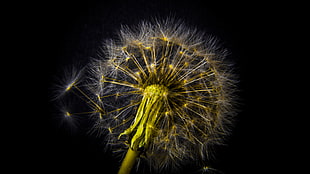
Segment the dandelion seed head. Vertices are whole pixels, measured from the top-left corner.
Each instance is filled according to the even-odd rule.
[[[144,22],[133,29],[127,26],[122,26],[118,39],[106,41],[102,49],[104,55],[91,63],[89,67],[89,76],[85,83],[90,93],[91,97],[80,91],[83,97],[98,116],[94,129],[104,132],[108,147],[123,154],[129,148],[138,151],[142,151],[141,160],[146,162],[155,169],[159,170],[176,167],[185,160],[203,160],[211,153],[210,146],[222,143],[229,130],[229,126],[235,113],[234,107],[235,78],[230,66],[225,59],[227,51],[218,45],[218,41],[214,38],[187,26],[180,21],[171,20]],[[76,85],[76,79],[66,86],[65,91],[69,90]]]
[[[118,148],[123,147],[126,151],[126,146],[132,148],[143,146],[146,161],[155,168],[162,168],[173,165],[185,159],[202,160],[209,151],[208,146],[221,143],[228,131],[226,125],[230,124],[233,114],[233,103],[232,96],[235,89],[234,77],[225,61],[226,50],[217,46],[217,41],[213,38],[186,26],[182,22],[168,21],[158,21],[154,23],[142,22],[139,29],[130,29],[127,25],[121,28],[119,41],[110,40],[104,50],[107,58],[101,60],[102,66],[111,66],[102,73],[105,78],[102,96],[109,96],[101,103],[107,114],[102,117],[108,124],[103,126],[107,127],[109,133],[107,138],[112,147]],[[145,121],[145,133],[136,126],[136,122],[143,122],[143,118],[138,118],[137,112],[144,103],[152,100],[146,96],[161,98],[163,107],[158,110],[154,121]],[[149,138],[146,134],[149,130],[153,133]],[[154,101],[154,108],[161,102]],[[125,141],[129,143],[125,146],[120,146]]]

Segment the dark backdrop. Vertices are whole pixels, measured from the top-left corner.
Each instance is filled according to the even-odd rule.
[[[34,145],[35,153],[39,154],[34,166],[43,167],[43,173],[50,172],[68,172],[72,173],[82,171],[86,173],[116,173],[120,164],[113,156],[111,152],[104,152],[101,139],[83,134],[84,129],[74,132],[59,124],[53,103],[49,99],[55,78],[61,76],[64,68],[73,63],[86,64],[90,57],[95,57],[99,47],[103,40],[116,37],[121,24],[134,25],[140,21],[155,18],[165,18],[169,16],[184,20],[187,24],[195,26],[200,30],[218,37],[226,48],[231,52],[230,58],[236,63],[236,71],[239,75],[240,101],[240,112],[237,117],[232,133],[228,139],[225,146],[216,148],[217,152],[210,163],[212,167],[226,174],[233,174],[266,173],[273,165],[274,155],[276,147],[272,143],[277,136],[277,132],[273,131],[271,122],[274,114],[272,101],[277,97],[268,89],[273,89],[272,85],[268,85],[268,80],[276,80],[276,74],[270,73],[276,58],[270,55],[270,49],[274,50],[270,44],[275,39],[271,38],[275,32],[272,27],[278,20],[276,16],[271,16],[270,3],[243,3],[220,1],[146,1],[140,0],[132,1],[111,0],[113,1],[68,1],[64,2],[52,1],[43,4],[39,7],[43,13],[39,35],[43,38],[43,55],[46,66],[48,98],[48,115],[41,115],[39,127],[34,134],[37,140]],[[192,166],[184,166],[183,174],[199,173],[198,169]],[[87,127],[88,122],[81,126]]]

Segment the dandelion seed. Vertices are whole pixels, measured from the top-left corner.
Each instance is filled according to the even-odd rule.
[[[224,174],[224,173],[216,169],[212,168],[208,166],[206,166],[202,167],[202,169],[198,172],[202,172],[202,174]]]
[[[153,63],[150,65],[152,69],[156,67],[157,66]]]
[[[120,32],[120,42],[108,41],[103,49],[105,56],[90,64],[89,70],[95,74],[88,76],[83,84],[85,92],[79,87],[76,80],[70,82],[64,91],[70,91],[74,86],[80,97],[93,109],[89,113],[99,113],[99,118],[93,129],[106,130],[106,141],[113,151],[123,153],[127,152],[120,169],[119,174],[129,173],[137,157],[154,168],[160,170],[177,166],[185,159],[198,160],[203,161],[210,151],[208,147],[222,142],[224,137],[228,132],[228,128],[235,113],[234,104],[235,81],[230,66],[225,62],[226,50],[217,46],[215,40],[187,27],[180,22],[169,20],[152,23],[144,22],[139,25],[140,30],[132,30],[124,26]],[[204,170],[210,170],[207,166]]]
[[[101,102],[102,102],[102,101],[101,97],[99,93],[97,93],[96,96],[98,101]]]
[[[71,67],[67,67],[69,68],[65,69],[63,78],[57,80],[57,82],[54,87],[55,88],[55,92],[53,98],[54,100],[59,99],[69,92],[73,89],[75,85],[78,85],[81,81],[81,77],[83,73],[84,70],[85,69],[79,66],[73,66]]]
[[[65,90],[66,92],[70,90],[71,90],[71,88],[75,85],[75,81],[74,81],[69,84],[67,86]]]
[[[168,39],[169,38],[165,37],[160,38],[164,41],[168,41]]]
[[[56,106],[59,108],[59,111],[55,118],[59,123],[59,128],[61,128],[65,130],[70,134],[75,133],[79,124],[78,119],[75,114],[70,111],[74,108],[74,104],[72,103],[73,102],[60,100],[57,104]]]
[[[67,111],[65,114],[66,117],[70,117],[72,114]]]

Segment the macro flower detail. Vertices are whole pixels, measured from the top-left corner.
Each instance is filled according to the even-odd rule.
[[[134,29],[125,26],[121,29],[119,39],[106,41],[103,46],[101,56],[89,64],[85,80],[77,85],[72,81],[65,89],[65,93],[74,90],[88,105],[93,111],[86,112],[97,119],[93,130],[102,133],[106,139],[106,144],[115,151],[127,153],[119,173],[129,173],[137,158],[147,162],[152,168],[160,170],[167,168],[175,168],[185,160],[203,161],[210,154],[209,146],[221,143],[229,131],[229,126],[235,113],[235,77],[232,72],[231,65],[225,62],[227,51],[219,46],[214,38],[186,26],[181,22],[170,20],[151,23],[144,22]]]

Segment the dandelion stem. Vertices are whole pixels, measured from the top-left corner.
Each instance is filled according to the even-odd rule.
[[[132,148],[129,148],[124,159],[120,168],[118,172],[118,174],[129,174],[131,170],[135,163],[136,159],[140,154],[140,151],[136,151],[131,149]]]
[[[153,130],[155,126],[156,121],[164,111],[164,106],[166,98],[168,94],[168,91],[166,87],[162,85],[155,84],[149,86],[145,88],[143,94],[143,98],[138,109],[136,116],[132,125],[122,133],[119,135],[119,139],[123,135],[130,135],[131,137],[130,142],[130,146],[124,159],[118,174],[129,174],[135,162],[135,159],[139,156],[140,152],[139,149],[146,149],[148,146],[152,138]]]

